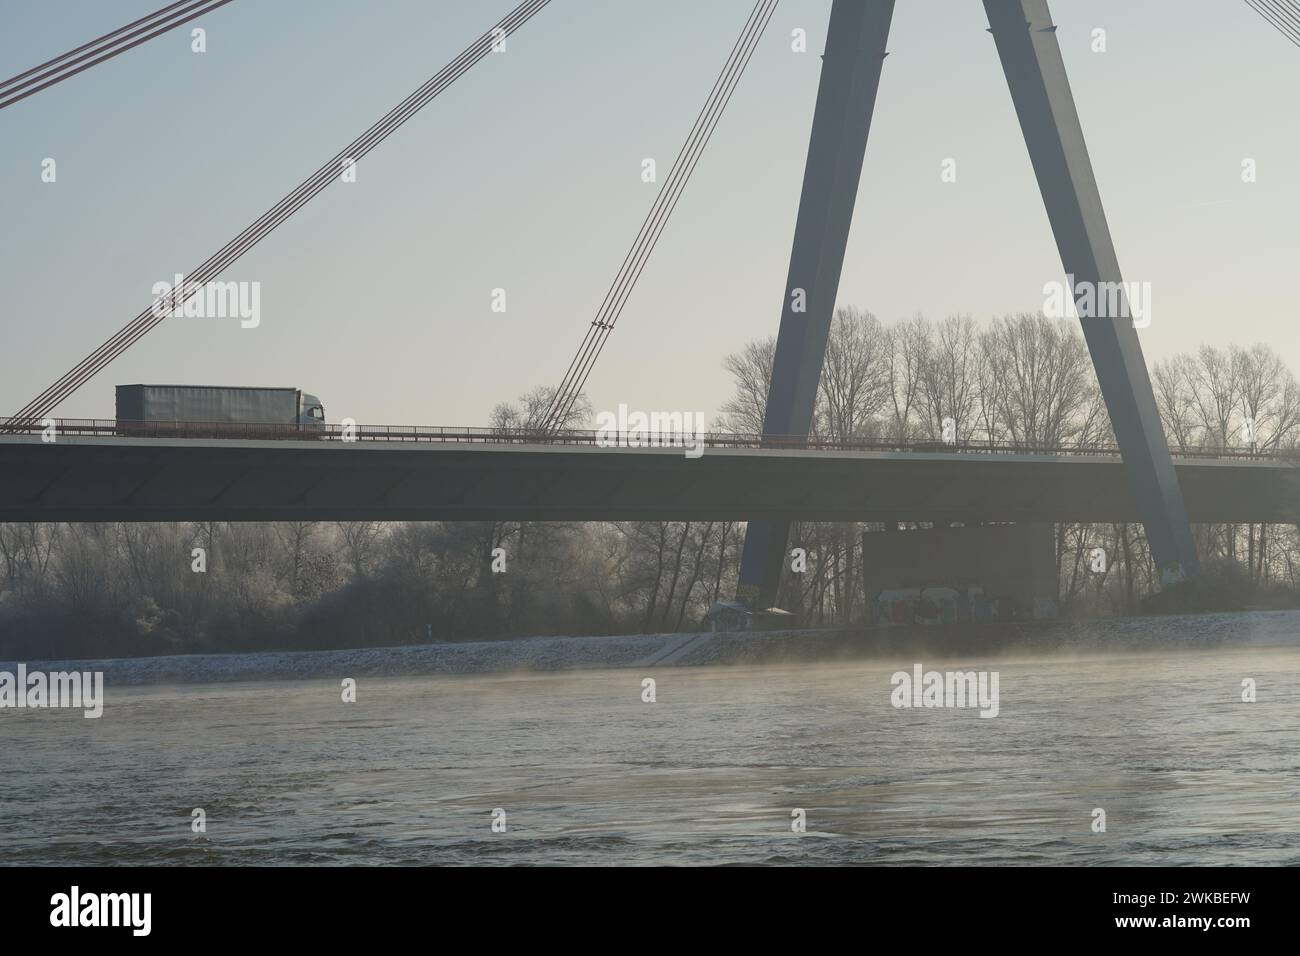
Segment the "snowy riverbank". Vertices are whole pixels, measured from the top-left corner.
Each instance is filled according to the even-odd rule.
[[[109,684],[124,685],[332,678],[343,672],[351,676],[398,676],[674,666],[696,666],[830,660],[913,654],[940,656],[1133,652],[1251,645],[1300,647],[1300,611],[1262,611],[1225,614],[1132,618],[1085,622],[1056,622],[952,628],[915,628],[534,638],[508,641],[452,643],[348,650],[189,655],[126,659],[26,662],[29,669],[103,671]],[[14,671],[17,662],[0,662],[0,670]]]

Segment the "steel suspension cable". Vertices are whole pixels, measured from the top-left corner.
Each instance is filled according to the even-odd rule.
[[[1295,0],[1253,0],[1257,3],[1261,3],[1272,11],[1278,18],[1286,24],[1288,36],[1295,36],[1297,30],[1300,26],[1300,7],[1297,7]]]
[[[1300,46],[1300,8],[1288,0],[1246,0],[1247,4],[1295,45]]]
[[[607,293],[560,385],[553,396],[543,423],[543,431],[552,432],[563,427],[614,327],[683,193],[774,13],[780,0],[758,0],[672,168],[663,189],[657,198],[619,272]]]
[[[360,155],[362,140],[373,145],[377,133],[364,137],[343,150],[288,196],[283,199],[243,233],[190,274],[191,282],[186,284],[201,285],[284,221],[293,212],[332,181],[338,164],[349,155]],[[144,312],[136,320],[98,350],[109,362],[154,325]],[[430,81],[384,119],[393,118],[392,122],[376,124],[389,131],[396,128],[393,123],[412,114],[413,100],[424,92],[431,92]],[[447,87],[468,61],[465,53],[436,76],[438,92]],[[156,299],[150,310],[157,308],[164,313],[184,301],[171,298]],[[100,354],[92,353],[83,366],[99,358]],[[74,389],[82,382],[70,379],[70,387]],[[170,296],[177,295],[174,289]]]
[[[126,31],[154,20],[161,15],[194,1],[192,0],[177,0],[163,8],[100,37],[5,80],[0,83],[0,91],[5,90],[24,78],[39,71],[74,57],[120,35]]]
[[[677,180],[674,174],[683,167],[683,158],[691,154],[716,101],[717,94],[733,67],[734,61],[757,19],[760,8],[756,5],[735,43],[722,72],[717,79],[689,134],[672,166],[663,191],[647,215],[632,247],[628,252],[613,283],[607,291],[594,319],[589,325],[586,335],[549,404],[543,425],[547,429],[560,427],[567,416],[564,406],[569,397],[572,384],[599,336],[608,323],[605,317],[611,301],[616,295],[626,277],[630,274],[665,206],[660,200],[673,189]],[[558,416],[559,420],[552,423],[552,416]]]
[[[179,0],[152,13],[28,70],[0,82],[0,110],[10,106],[32,95],[225,5],[233,0]]]
[[[340,176],[343,160],[359,160],[493,50],[499,40],[514,32],[549,4],[550,0],[524,0],[509,14],[465,49],[462,53],[388,113],[214,255],[189,274],[179,287],[161,296],[122,329],[14,415],[12,422],[29,422],[46,417],[62,401],[121,354],[222,271]]]

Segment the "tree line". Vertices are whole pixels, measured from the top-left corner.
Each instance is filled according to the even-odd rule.
[[[744,527],[741,522],[568,522],[355,522],[0,524],[0,657],[105,656],[296,648],[339,648],[561,634],[586,635],[694,630],[705,626],[708,606],[734,596]],[[812,429],[818,437],[898,442],[1005,441],[1052,447],[1113,442],[1109,422],[1079,324],[1020,313],[978,323],[966,315],[931,321],[920,315],[888,326],[859,308],[840,308],[833,319]],[[1251,445],[1263,450],[1295,448],[1300,433],[1300,386],[1278,356],[1264,345],[1202,349],[1155,363],[1151,380],[1171,448],[1202,451]],[[1060,524],[1055,531],[1061,613],[1082,616],[1136,612],[1159,583],[1140,524]],[[778,603],[813,625],[853,625],[866,616],[860,535],[882,525],[803,522],[795,525],[791,542],[807,551],[807,572],[786,575]],[[1293,525],[1196,525],[1197,547],[1210,576],[1231,582],[1234,601],[1293,603],[1300,571],[1300,536]],[[761,432],[776,339],[751,341],[722,361],[735,386],[714,425],[716,431]],[[552,394],[543,387],[492,410],[493,427],[524,430],[540,423]],[[570,427],[588,426],[593,412],[585,398],[570,412]],[[1099,547],[1109,556],[1104,571],[1095,570],[1090,556]],[[203,549],[203,570],[195,570],[194,549]]]

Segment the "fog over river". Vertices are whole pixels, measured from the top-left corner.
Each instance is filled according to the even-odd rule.
[[[912,654],[820,663],[414,676],[351,675],[244,682],[132,685],[108,677],[103,717],[86,720],[78,710],[0,710],[0,860],[5,864],[299,864],[558,863],[567,864],[846,863],[883,864],[1300,864],[1300,643],[1289,646],[1221,646],[1079,655],[1062,653],[940,660]],[[924,669],[998,672],[998,716],[983,719],[977,707],[894,707],[892,674]],[[356,702],[342,701],[341,683],[356,678]],[[1255,681],[1256,702],[1241,700],[1247,678]],[[194,810],[201,809],[207,832],[193,833]],[[654,679],[654,702],[646,701],[645,678]],[[1105,831],[1095,832],[1096,810],[1104,810]]]

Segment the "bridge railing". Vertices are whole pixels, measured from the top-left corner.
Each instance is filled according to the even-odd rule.
[[[94,419],[58,419],[40,423],[0,418],[0,435],[25,435],[48,441],[61,436],[148,439],[329,441],[338,442],[580,446],[618,448],[688,448],[799,450],[838,452],[932,453],[937,454],[1120,457],[1118,446],[1097,444],[1046,445],[1005,441],[895,441],[871,439],[836,439],[811,436],[782,436],[721,432],[698,435],[680,433],[568,429],[550,432],[532,428],[454,426],[330,424],[321,425],[266,423],[133,421]],[[1198,447],[1172,450],[1174,457],[1237,460],[1300,460],[1300,448]]]

